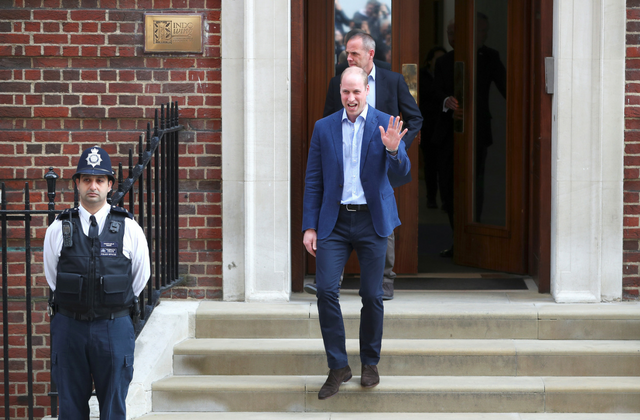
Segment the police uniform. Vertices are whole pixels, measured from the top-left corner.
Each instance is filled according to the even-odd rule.
[[[90,419],[88,402],[94,385],[100,408],[100,419],[126,419],[126,397],[133,372],[135,337],[130,315],[136,298],[144,288],[150,274],[148,247],[143,231],[126,210],[106,204],[92,216],[83,206],[63,211],[46,231],[43,252],[45,276],[54,294],[53,306],[55,313],[51,319],[52,355],[52,376],[57,386],[59,397],[60,419]],[[84,151],[73,179],[82,174],[105,175],[113,179],[109,156],[104,150],[94,147]]]

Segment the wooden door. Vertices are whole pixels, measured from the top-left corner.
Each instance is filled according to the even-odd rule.
[[[455,0],[455,70],[456,95],[462,104],[463,116],[455,123],[454,142],[454,183],[454,261],[458,264],[522,274],[527,273],[528,217],[528,173],[529,169],[528,138],[529,95],[527,37],[529,25],[526,1],[490,0]]]
[[[335,73],[335,0],[310,0],[306,3],[307,9],[306,19],[307,25],[307,64],[306,141],[305,153],[308,149],[308,141],[311,137],[315,122],[322,117],[328,84]],[[417,273],[418,257],[417,249],[418,245],[418,161],[419,137],[416,137],[408,152],[412,165],[411,173],[413,181],[395,190],[397,204],[402,225],[395,230],[396,240],[396,255],[394,271],[399,274]],[[391,52],[386,59],[390,61],[392,70],[401,73],[413,64],[418,68],[419,56],[419,44],[417,38],[419,23],[419,0],[395,0],[390,2],[391,44]],[[359,273],[359,266],[354,252],[346,267],[347,273]],[[315,273],[315,258],[307,256],[307,273]],[[354,4],[358,2],[363,9],[368,0],[353,0]],[[342,6],[345,10],[349,0],[341,0]],[[349,10],[348,17],[354,16]]]
[[[549,292],[550,285],[551,96],[545,92],[544,58],[552,55],[553,0],[528,0],[508,3],[506,32],[507,53],[501,56],[507,72],[507,98],[508,122],[506,126],[505,155],[504,222],[498,225],[474,218],[473,203],[473,134],[471,129],[456,135],[457,176],[456,200],[455,261],[460,264],[521,273],[528,272],[537,280],[541,292]],[[301,292],[305,274],[314,270],[312,258],[308,268],[306,253],[301,243],[302,200],[308,145],[314,123],[321,115],[327,86],[332,73],[334,0],[292,0],[292,233],[292,290]],[[403,63],[415,60],[417,7],[432,10],[435,16],[453,0],[421,0],[417,6],[415,0],[401,1],[392,2],[393,28],[393,70],[400,71]],[[401,274],[415,272],[417,256],[415,240],[417,236],[417,145],[415,141],[410,153],[414,183],[399,189],[397,194],[403,226],[398,229],[399,235],[396,266]],[[455,0],[455,14],[457,37],[460,41],[456,53],[456,60],[473,67],[475,60],[472,47],[475,34],[476,13],[485,6],[473,0]],[[465,126],[473,127],[473,73],[466,72]],[[435,40],[448,23],[448,17],[433,28]],[[490,21],[490,33],[502,25]]]

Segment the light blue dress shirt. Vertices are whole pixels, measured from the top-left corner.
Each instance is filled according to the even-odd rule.
[[[377,66],[373,65],[372,69],[368,76],[369,92],[367,96],[367,102],[371,107],[376,108],[376,85],[375,81],[376,75],[376,67]]]
[[[366,204],[366,200],[360,178],[360,167],[362,140],[369,105],[366,104],[363,111],[357,118],[354,124],[348,118],[345,110],[343,110],[342,123],[343,166],[344,181],[341,204]]]

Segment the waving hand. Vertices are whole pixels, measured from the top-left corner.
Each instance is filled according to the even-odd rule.
[[[407,133],[408,129],[402,130],[403,123],[398,115],[394,120],[394,117],[390,117],[389,123],[386,132],[382,126],[379,126],[382,141],[384,145],[388,150],[393,151],[397,151],[401,140],[404,136]]]

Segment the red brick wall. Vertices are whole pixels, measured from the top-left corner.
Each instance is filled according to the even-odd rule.
[[[94,144],[102,145],[110,154],[115,169],[120,161],[128,169],[128,149],[132,146],[137,157],[137,139],[162,103],[178,101],[185,130],[181,135],[180,154],[180,273],[185,283],[165,294],[167,298],[219,299],[221,295],[221,264],[220,31],[220,0],[12,0],[4,0],[0,8],[0,178],[8,186],[8,203],[22,203],[25,182],[29,183],[31,201],[37,208],[46,208],[46,184],[42,177],[51,165],[64,180],[58,182],[57,208],[69,206],[74,200],[69,180],[82,150]],[[144,31],[143,16],[144,11],[161,12],[203,12],[205,17],[204,54],[143,54]],[[11,418],[24,418],[26,393],[25,292],[24,253],[12,252],[9,259],[9,335],[11,358],[10,378],[12,383]],[[47,222],[42,217],[33,217],[31,230],[32,246],[36,247],[33,258],[34,334],[36,418],[48,414],[48,318],[44,312],[48,291],[41,264],[41,248]],[[12,222],[15,227],[7,232],[14,238],[22,236],[22,222]],[[25,246],[21,239],[12,239],[9,244],[10,251]]]
[[[640,288],[640,176],[640,19],[640,0],[627,0],[627,33],[625,116],[624,198],[624,229],[623,256],[624,260],[623,273],[623,289],[625,299],[638,299]]]

